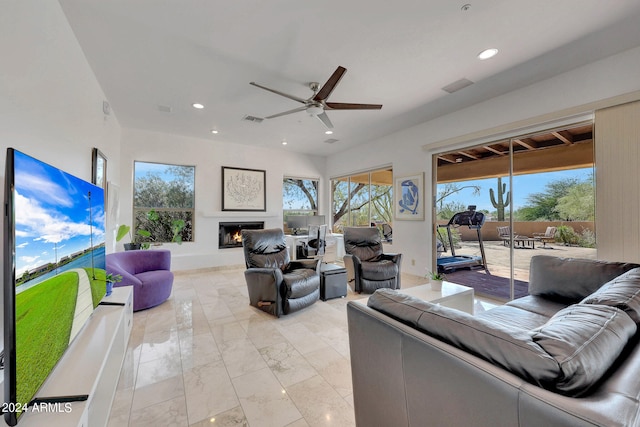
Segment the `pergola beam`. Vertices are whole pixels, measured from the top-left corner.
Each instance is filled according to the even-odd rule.
[[[565,144],[570,145],[574,143],[574,138],[572,134],[570,132],[566,131],[555,131],[550,133]]]
[[[532,151],[523,151],[514,153],[513,170],[516,175],[582,168],[593,166],[594,162],[593,143],[582,143],[571,145],[562,145],[545,149]],[[501,156],[482,160],[452,164],[442,165],[437,168],[437,183],[443,183],[488,178],[505,176],[509,174],[509,156]]]

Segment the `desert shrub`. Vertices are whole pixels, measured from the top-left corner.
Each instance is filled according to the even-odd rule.
[[[563,244],[567,246],[574,245],[578,244],[579,240],[579,236],[572,227],[566,225],[562,225],[557,227],[556,238],[560,240]]]
[[[596,243],[595,234],[592,230],[584,227],[579,237],[578,245],[582,247],[589,248],[594,248],[596,247]]]

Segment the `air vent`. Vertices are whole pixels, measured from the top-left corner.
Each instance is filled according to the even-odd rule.
[[[453,93],[473,84],[474,82],[471,81],[465,78],[463,78],[450,84],[441,89],[449,93]]]
[[[157,107],[159,111],[166,113],[171,113],[172,110],[170,106],[162,105],[158,105]]]
[[[257,123],[261,123],[264,119],[262,118],[249,115],[245,115],[242,119],[242,120]]]
[[[332,138],[325,140],[324,143],[331,144],[332,144],[338,141],[338,139]]]

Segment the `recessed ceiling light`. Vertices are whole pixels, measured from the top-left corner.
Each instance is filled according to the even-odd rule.
[[[489,59],[493,57],[498,53],[498,49],[494,48],[490,48],[483,51],[478,54],[478,59],[483,60]]]
[[[203,109],[204,107],[204,105],[199,103],[193,103],[192,106],[197,109]]]
[[[329,135],[333,134],[333,131],[329,130],[328,130],[324,132],[326,133],[325,134]]]
[[[212,129],[211,132],[213,134],[218,134],[218,130]]]
[[[282,145],[287,145],[287,141],[282,141]]]

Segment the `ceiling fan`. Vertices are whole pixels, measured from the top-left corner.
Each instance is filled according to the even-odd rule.
[[[249,82],[252,85],[296,101],[304,105],[294,109],[265,117],[267,119],[274,118],[302,111],[306,111],[310,115],[318,118],[327,128],[332,129],[333,125],[326,113],[326,110],[375,110],[383,108],[381,104],[368,104],[328,102],[327,100],[347,70],[343,66],[338,66],[334,72],[324,85],[319,90],[319,83],[315,82],[309,83],[309,87],[314,93],[311,97],[305,99],[263,86],[254,82]]]

